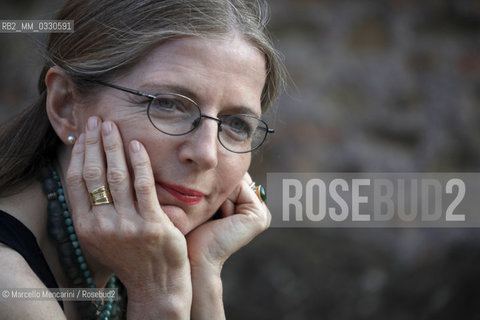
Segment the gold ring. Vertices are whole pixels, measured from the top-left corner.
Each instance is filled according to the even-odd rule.
[[[112,203],[112,197],[109,190],[107,186],[102,186],[95,189],[91,192],[90,193],[90,198],[92,205],[96,206],[105,204],[109,204]]]
[[[264,202],[266,199],[266,192],[263,186],[261,185],[256,186],[254,181],[250,186],[252,189],[256,194],[258,198],[261,202]]]

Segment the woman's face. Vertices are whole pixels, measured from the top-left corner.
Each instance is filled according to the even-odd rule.
[[[94,114],[99,116],[104,120],[113,120],[119,128],[126,148],[129,141],[135,139],[143,143],[150,157],[159,201],[162,208],[176,226],[185,234],[210,218],[243,178],[249,166],[251,158],[250,153],[236,154],[227,150],[218,142],[217,135],[218,126],[215,121],[204,118],[196,130],[184,136],[169,136],[155,129],[148,119],[147,114],[148,99],[106,87],[94,98],[93,107],[86,108],[85,119]],[[264,55],[250,43],[239,36],[233,35],[224,39],[211,39],[192,37],[182,38],[167,42],[156,47],[125,75],[111,82],[115,84],[154,95],[164,91],[182,94],[194,100],[199,106],[203,114],[215,117],[236,113],[248,113],[261,117],[261,95],[266,75]]]

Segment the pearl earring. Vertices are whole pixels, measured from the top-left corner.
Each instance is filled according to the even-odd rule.
[[[67,140],[70,145],[74,145],[74,144],[76,140],[77,139],[73,136],[71,135],[67,137]]]

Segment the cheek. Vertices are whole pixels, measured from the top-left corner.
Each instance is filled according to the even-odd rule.
[[[116,113],[116,119],[112,119],[116,124],[118,128],[124,145],[125,155],[127,159],[127,163],[130,164],[129,157],[129,144],[132,140],[136,140],[144,145],[150,158],[152,165],[155,161],[155,160],[162,156],[163,152],[157,152],[155,151],[161,149],[166,152],[166,147],[168,147],[168,143],[164,142],[165,136],[159,133],[149,122],[147,116],[140,113],[123,115],[124,114]]]

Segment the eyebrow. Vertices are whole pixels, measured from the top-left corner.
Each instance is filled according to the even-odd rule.
[[[157,95],[161,93],[176,93],[181,94],[191,99],[197,103],[199,97],[195,92],[188,88],[181,85],[168,84],[144,83],[139,87],[141,91],[148,94]],[[233,110],[234,112],[228,114],[246,114],[253,115],[260,118],[261,116],[251,108],[246,106],[240,105],[232,105],[234,106],[229,106],[225,109]]]
[[[141,91],[153,95],[157,95],[161,93],[175,93],[184,95],[193,100],[196,101],[198,97],[194,92],[187,88],[183,86],[179,85],[165,84],[145,83],[140,86]]]

